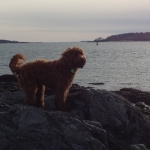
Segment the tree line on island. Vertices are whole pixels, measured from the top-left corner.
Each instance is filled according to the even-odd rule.
[[[102,37],[100,41],[100,38],[94,40],[95,42],[108,41],[150,41],[150,32],[143,33],[141,32],[139,33],[127,33],[115,35],[112,35],[106,38],[107,39],[102,39]]]
[[[8,40],[0,40],[0,43],[6,44],[9,43],[43,43],[41,42],[23,42],[12,40],[14,41]]]
[[[0,40],[0,43],[30,43],[28,42],[21,42],[17,41],[13,40],[15,41],[5,40]]]
[[[126,33],[114,35],[109,36],[105,39],[101,37],[94,39],[96,40],[90,41],[86,41],[89,42],[102,42],[117,41],[115,42],[120,41],[150,41],[150,32],[144,32],[146,33],[139,32],[141,33],[136,32],[138,33]]]

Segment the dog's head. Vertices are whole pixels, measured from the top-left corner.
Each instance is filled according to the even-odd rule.
[[[86,62],[86,58],[83,50],[77,47],[72,47],[74,48],[69,48],[65,50],[62,54],[62,59],[66,62],[64,63],[68,63],[65,65],[69,66],[70,70],[72,68],[77,68],[75,69],[79,68],[83,68]]]

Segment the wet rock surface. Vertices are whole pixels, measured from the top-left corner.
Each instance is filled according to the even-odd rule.
[[[53,104],[54,98],[53,92],[51,92],[47,89],[45,96],[45,105],[44,109],[24,105],[25,95],[20,89],[15,81],[7,82],[0,82],[0,150],[10,149],[13,150],[19,149],[24,150],[30,149],[31,150],[146,150],[150,149],[150,125],[149,114],[144,113],[145,104],[149,108],[149,104],[145,101],[141,101],[142,99],[138,101],[129,99],[119,91],[113,92],[83,87],[74,84],[71,88],[67,100],[67,111],[64,112],[56,110],[54,103]]]

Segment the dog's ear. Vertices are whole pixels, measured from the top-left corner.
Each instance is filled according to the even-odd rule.
[[[60,55],[64,56],[68,56],[68,52],[72,49],[70,47],[68,48]]]
[[[62,64],[66,67],[71,70],[73,67],[74,69],[74,54],[72,48],[68,47],[70,48],[68,48],[60,55],[62,56],[61,59],[61,64]]]

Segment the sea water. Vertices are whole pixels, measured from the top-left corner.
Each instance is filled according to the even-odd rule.
[[[9,63],[12,56],[18,53],[23,53],[28,61],[39,59],[46,59],[50,60],[59,59],[64,50],[69,47],[77,46],[83,49],[87,58],[86,66],[82,69],[79,69],[75,77],[74,82],[82,86],[94,87],[98,89],[114,90],[118,90],[122,88],[129,87],[135,88],[143,90],[150,91],[150,42],[102,42],[98,44],[90,42],[76,42],[70,43],[28,43],[6,44],[0,44],[0,75],[8,74],[12,74],[9,68]],[[104,83],[98,85],[88,84],[90,83]]]

